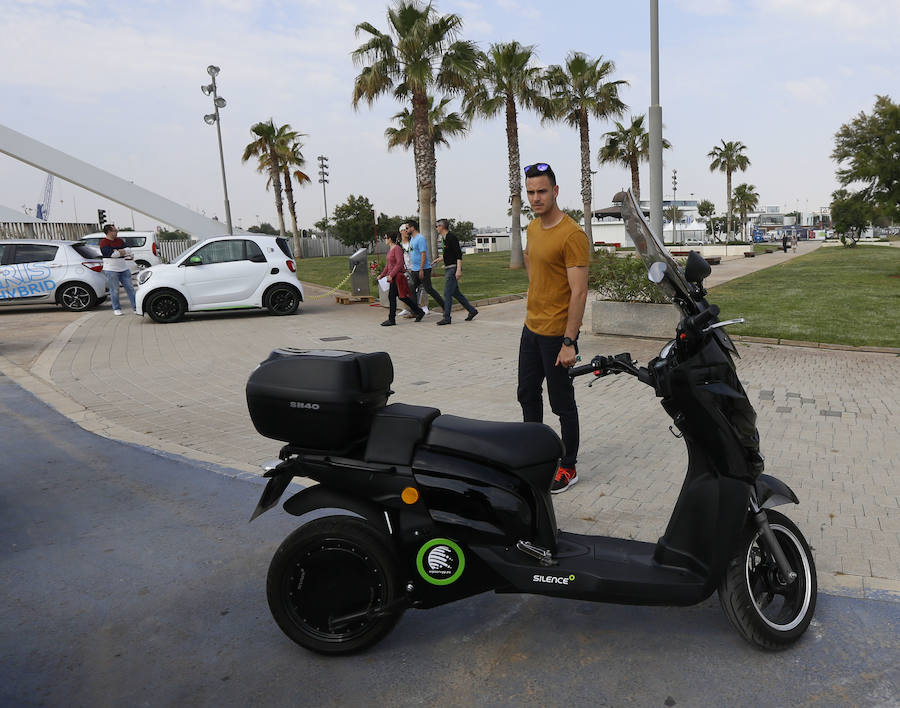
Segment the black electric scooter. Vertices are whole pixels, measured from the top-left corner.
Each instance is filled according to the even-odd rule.
[[[299,527],[278,547],[267,576],[267,599],[276,622],[291,639],[313,651],[334,655],[363,649],[385,637],[406,608],[429,608],[490,590],[629,604],[686,606],[702,602],[718,589],[721,605],[733,625],[748,642],[771,651],[789,646],[805,632],[813,616],[817,597],[816,571],[810,548],[796,525],[771,507],[798,501],[790,487],[763,472],[754,411],[738,379],[732,357],[738,354],[701,285],[711,267],[694,251],[682,270],[652,233],[631,193],[623,206],[626,228],[650,274],[682,312],[676,335],[646,367],[638,367],[628,354],[601,356],[571,370],[571,376],[629,374],[653,388],[688,448],[687,474],[664,535],[655,543],[569,533],[557,528],[549,489],[563,448],[557,434],[544,424],[488,422],[442,414],[436,408],[386,403],[394,373],[387,353],[277,350],[253,372],[246,386],[252,422],[261,434],[288,443],[265,475],[270,478],[252,518],[275,506],[293,477],[310,477],[319,483],[290,496],[283,508],[298,518]]]

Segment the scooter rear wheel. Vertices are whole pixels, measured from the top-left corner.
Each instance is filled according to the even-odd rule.
[[[310,522],[289,535],[274,554],[267,578],[267,597],[274,619],[287,636],[305,648],[324,654],[341,654],[362,650],[381,640],[394,626],[404,611],[391,605],[400,594],[401,583],[396,556],[382,533],[363,520],[346,517],[330,517]]]
[[[743,533],[739,551],[730,563],[718,590],[721,605],[730,622],[748,642],[767,650],[779,650],[790,646],[806,631],[814,613],[817,595],[817,583],[815,566],[811,551],[803,535],[793,522],[784,515],[769,509],[767,513],[769,524],[787,559],[790,566],[797,576],[793,583],[785,583],[779,574],[775,560],[761,539],[759,529],[751,522]]]

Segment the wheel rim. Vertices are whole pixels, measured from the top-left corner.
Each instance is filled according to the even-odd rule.
[[[808,610],[812,597],[811,569],[802,543],[789,529],[777,524],[771,524],[771,528],[787,559],[788,563],[797,575],[793,583],[787,584],[782,582],[774,559],[761,542],[758,532],[749,546],[745,567],[745,581],[756,612],[765,623],[779,631],[789,631],[800,625]]]
[[[89,306],[90,300],[90,294],[85,287],[78,286],[74,286],[64,289],[61,296],[61,301],[66,308],[72,310],[80,310],[85,309]]]
[[[303,632],[324,642],[337,643],[349,641],[365,633],[371,626],[372,618],[365,617],[333,627],[332,621],[336,618],[373,610],[384,604],[386,592],[384,571],[364,549],[344,539],[326,539],[305,549],[285,574],[283,585],[288,612],[292,620]]]
[[[269,303],[272,310],[278,313],[287,313],[293,310],[296,305],[296,294],[292,291],[285,288],[273,291],[270,295]]]
[[[178,315],[180,311],[180,306],[176,298],[170,295],[161,295],[154,298],[151,304],[152,314],[160,319],[170,319]]]

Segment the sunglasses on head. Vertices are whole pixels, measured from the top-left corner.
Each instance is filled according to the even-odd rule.
[[[529,165],[525,166],[524,170],[526,177],[536,176],[547,171],[551,169],[549,164],[545,163],[536,163]]]

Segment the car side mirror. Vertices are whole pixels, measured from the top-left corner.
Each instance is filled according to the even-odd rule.
[[[689,252],[684,270],[685,274],[685,278],[688,282],[698,286],[702,286],[702,282],[711,272],[711,268],[708,262],[697,252],[693,250]]]
[[[194,266],[198,265],[202,265],[203,263],[202,257],[195,255],[188,259],[186,265]]]

